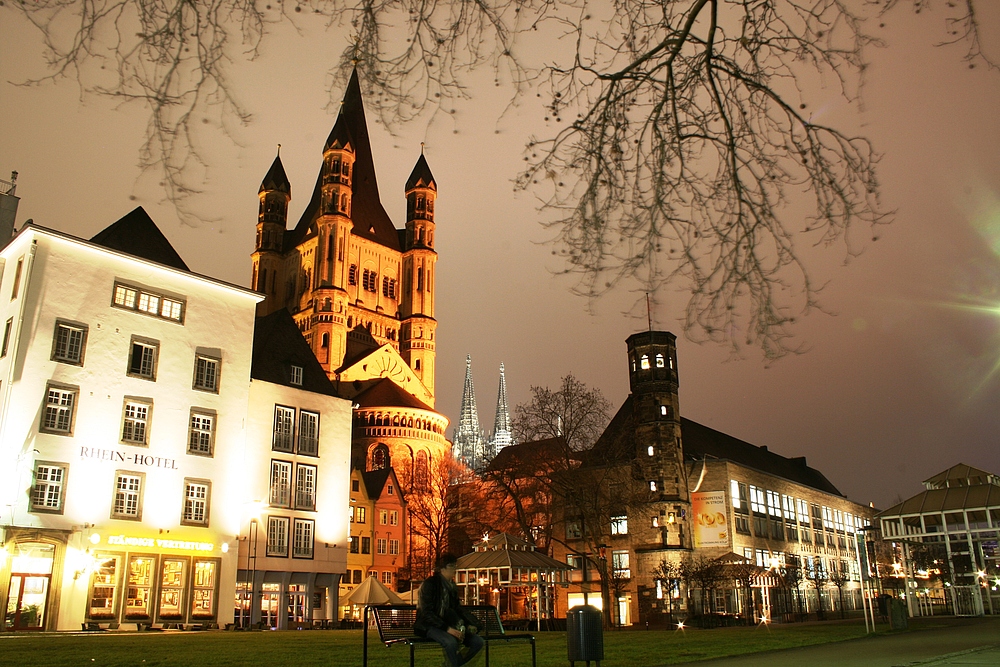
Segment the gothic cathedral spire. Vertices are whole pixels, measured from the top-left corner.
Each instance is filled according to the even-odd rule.
[[[496,413],[493,432],[489,444],[488,459],[492,459],[500,450],[515,443],[512,433],[511,420],[508,407],[504,365],[501,361],[498,394]]]
[[[461,405],[459,422],[455,432],[453,450],[456,457],[471,469],[478,469],[483,463],[483,439],[480,427],[471,368],[471,355],[467,355],[465,380]]]

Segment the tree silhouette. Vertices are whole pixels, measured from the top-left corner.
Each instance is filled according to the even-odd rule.
[[[799,349],[791,340],[790,324],[817,306],[817,291],[801,246],[835,247],[847,256],[855,255],[891,216],[879,203],[878,155],[867,139],[819,122],[811,114],[808,89],[817,76],[835,84],[846,99],[855,102],[882,17],[907,6],[922,12],[926,0],[845,3],[841,0],[620,0],[610,3],[509,0],[314,0],[249,2],[245,0],[38,0],[2,3],[0,11],[22,13],[41,33],[52,78],[75,77],[86,90],[144,104],[150,115],[140,157],[141,167],[162,172],[167,195],[180,207],[201,184],[196,176],[209,159],[199,151],[199,123],[209,111],[243,123],[251,118],[230,75],[235,63],[260,57],[262,41],[278,23],[291,23],[297,28],[316,23],[349,35],[337,57],[321,65],[332,70],[331,102],[355,65],[370,89],[369,107],[389,126],[414,119],[450,117],[458,102],[470,96],[473,72],[490,68],[497,84],[511,86],[513,106],[540,99],[546,130],[527,141],[518,187],[532,190],[548,212],[545,223],[578,293],[594,298],[623,283],[655,292],[674,282],[688,293],[684,331],[694,340],[760,348],[768,359]],[[935,7],[944,20],[944,44],[964,46],[969,65],[997,66],[983,50],[976,0],[966,0]]]

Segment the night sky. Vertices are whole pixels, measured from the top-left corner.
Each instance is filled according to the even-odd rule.
[[[1000,474],[1000,122],[1000,72],[967,67],[959,49],[934,48],[941,35],[942,15],[894,13],[879,33],[891,46],[873,53],[861,108],[845,103],[824,80],[809,92],[814,119],[868,135],[884,155],[879,171],[885,207],[897,211],[895,222],[846,264],[843,252],[799,247],[813,263],[823,309],[799,319],[794,332],[808,351],[767,364],[751,349],[737,360],[723,347],[685,341],[679,320],[687,296],[670,287],[656,295],[653,327],[677,333],[681,412],[685,417],[787,456],[804,456],[851,499],[884,507],[921,490],[920,481],[960,461]],[[31,217],[36,223],[88,238],[138,205],[144,206],[193,271],[247,286],[257,209],[257,190],[280,142],[282,160],[292,185],[291,220],[296,221],[306,203],[336,111],[328,102],[328,69],[344,36],[307,26],[302,38],[284,24],[266,39],[260,58],[233,69],[234,88],[253,115],[251,124],[224,123],[236,143],[224,137],[215,115],[196,125],[207,170],[202,192],[187,202],[197,218],[183,222],[164,198],[157,173],[141,174],[136,166],[146,120],[143,108],[83,93],[72,79],[28,88],[12,84],[45,74],[40,42],[23,19],[0,7],[0,179],[18,170],[19,226]],[[505,362],[511,406],[528,398],[530,385],[555,386],[567,372],[602,390],[617,409],[628,392],[624,339],[647,326],[645,309],[634,307],[641,294],[624,288],[590,304],[570,294],[571,281],[552,275],[559,267],[530,194],[512,189],[529,129],[542,136],[549,130],[531,99],[503,114],[510,91],[494,87],[488,71],[450,117],[399,127],[395,136],[368,118],[382,200],[398,227],[404,223],[403,185],[425,142],[427,159],[438,183],[438,409],[455,422],[458,416],[467,353],[471,354],[482,425],[492,428],[499,364]],[[987,49],[1000,61],[1000,7],[981,2]]]

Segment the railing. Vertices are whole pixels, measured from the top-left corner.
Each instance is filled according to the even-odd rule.
[[[7,181],[0,179],[0,194],[14,196],[16,189],[17,172],[13,171],[11,174],[11,180]]]

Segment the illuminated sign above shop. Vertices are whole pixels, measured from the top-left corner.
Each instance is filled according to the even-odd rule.
[[[128,463],[133,465],[174,470],[178,469],[176,460],[140,453],[125,452],[117,450],[80,446],[80,457],[84,459],[93,459],[114,462]]]
[[[215,550],[215,543],[166,539],[120,535],[108,535],[107,540],[107,546],[121,546],[155,548],[165,550],[211,552]],[[91,542],[97,544],[100,539],[95,542],[92,535]]]

